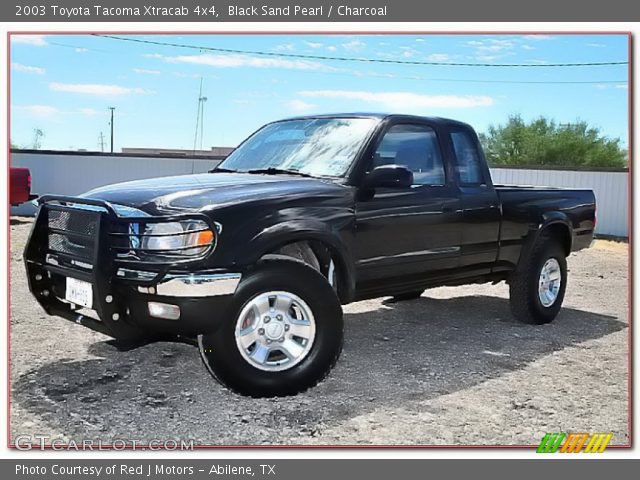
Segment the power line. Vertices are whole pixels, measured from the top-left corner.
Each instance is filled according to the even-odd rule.
[[[518,84],[533,85],[537,84],[542,85],[572,85],[605,84],[627,84],[628,80],[581,80],[576,81],[552,80],[509,80],[454,78],[435,78],[419,76],[409,76],[393,74],[382,74],[373,72],[359,73],[345,71],[343,72],[324,72],[322,74],[350,76],[359,78],[364,77],[385,78],[391,80],[410,80],[426,82],[444,82],[467,83],[496,84]],[[302,72],[311,73],[303,70]]]
[[[581,63],[549,63],[539,64],[473,63],[451,62],[435,62],[429,61],[380,59],[356,57],[346,57],[289,53],[234,49],[165,42],[100,34],[91,34],[97,37],[107,38],[122,41],[160,46],[208,51],[230,54],[251,55],[312,60],[324,60],[350,62],[392,64],[423,66],[447,66],[470,67],[512,67],[535,68],[560,67],[580,67],[626,65],[628,61],[587,62]]]

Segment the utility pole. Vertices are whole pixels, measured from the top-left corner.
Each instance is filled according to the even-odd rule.
[[[105,144],[103,132],[101,130],[99,137],[99,143],[101,150],[101,152],[104,152],[104,146]]]
[[[114,113],[115,107],[107,107],[109,108],[111,117],[110,122],[111,135],[110,144],[110,150],[112,154],[114,151]]]

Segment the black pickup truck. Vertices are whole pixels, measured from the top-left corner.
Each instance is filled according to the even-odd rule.
[[[553,320],[559,312],[567,284],[566,256],[591,244],[595,225],[595,199],[592,191],[529,187],[494,186],[477,136],[470,126],[453,120],[402,115],[345,114],[296,118],[269,123],[251,136],[210,173],[135,181],[99,188],[78,197],[45,196],[40,199],[40,207],[24,256],[31,292],[47,312],[104,332],[126,346],[168,335],[196,340],[206,367],[217,380],[234,391],[253,396],[289,395],[305,390],[324,378],[339,358],[343,340],[342,304],[382,296],[393,296],[397,300],[413,300],[429,287],[505,281],[509,284],[512,312],[518,320],[539,325]]]

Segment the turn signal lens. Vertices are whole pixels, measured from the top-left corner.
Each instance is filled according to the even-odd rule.
[[[205,230],[197,233],[195,238],[194,245],[205,245],[212,244],[214,239],[214,236],[213,231],[209,230]]]

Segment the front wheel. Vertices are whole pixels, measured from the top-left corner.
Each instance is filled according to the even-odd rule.
[[[340,303],[332,287],[321,274],[299,261],[263,261],[255,270],[244,277],[237,289],[228,317],[219,330],[213,333],[199,336],[198,342],[202,358],[210,372],[219,382],[236,392],[255,397],[264,397],[293,395],[308,389],[324,379],[336,362],[341,351],[343,338],[343,321]]]
[[[564,250],[559,243],[549,236],[543,235],[538,241],[529,255],[512,275],[509,281],[510,291],[510,303],[512,312],[517,319],[525,323],[538,324],[548,323],[555,319],[561,308],[567,285],[567,270],[566,255]]]

